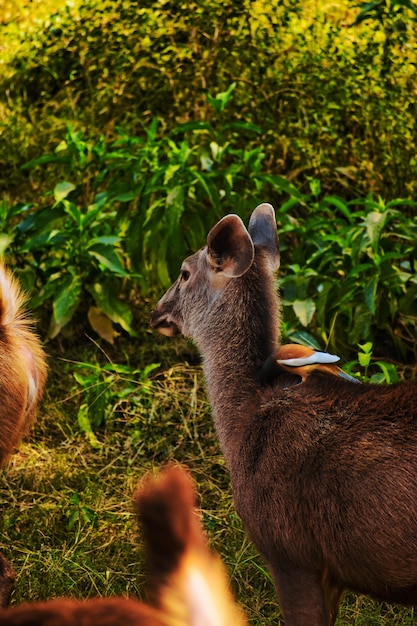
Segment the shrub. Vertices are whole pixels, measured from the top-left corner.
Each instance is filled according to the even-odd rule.
[[[231,83],[236,82],[233,104],[221,115],[221,123],[249,121],[262,129],[262,136],[240,137],[239,149],[254,150],[260,145],[267,156],[266,170],[294,179],[307,191],[309,176],[320,177],[324,190],[350,197],[373,190],[389,199],[414,195],[417,176],[415,83],[417,51],[416,14],[413,3],[382,1],[366,4],[358,14],[345,0],[330,15],[326,4],[282,0],[233,3],[211,0],[205,4],[149,0],[145,3],[127,0],[80,1],[75,5],[67,4],[45,22],[43,32],[27,36],[7,65],[1,83],[3,122],[1,129],[0,164],[5,184],[16,192],[21,181],[20,164],[56,147],[68,120],[88,130],[88,135],[112,137],[116,126],[122,127],[127,134],[136,135],[157,116],[164,134],[187,121],[209,121],[220,117],[207,101],[207,93],[226,92]],[[35,192],[41,186],[45,190],[45,179],[32,176],[30,180]]]
[[[246,219],[258,202],[268,199],[275,205],[281,244],[285,335],[294,339],[300,331],[307,332],[319,342],[346,356],[357,343],[371,341],[388,357],[414,362],[416,353],[415,322],[417,315],[416,222],[414,202],[407,200],[387,201],[369,196],[348,201],[322,192],[318,179],[310,179],[310,193],[304,193],[285,179],[265,172],[265,154],[259,149],[248,150],[237,148],[242,131],[249,136],[260,132],[253,124],[223,126],[220,133],[212,124],[191,122],[177,127],[168,135],[159,138],[155,119],[142,136],[121,135],[111,143],[102,138],[96,144],[71,129],[56,151],[28,164],[30,168],[53,165],[64,178],[45,197],[41,206],[3,204],[3,242],[28,289],[34,293],[32,308],[47,305],[52,311],[49,336],[53,338],[78,310],[84,311],[94,329],[110,342],[116,336],[115,322],[132,335],[132,315],[127,303],[134,287],[144,296],[167,287],[176,275],[183,257],[202,246],[210,227],[225,213],[234,212]],[[233,89],[212,98],[214,107],[225,108],[233,93]]]
[[[321,195],[318,180],[312,180],[311,185],[312,193],[304,197],[302,204],[291,202],[281,207],[277,219],[282,222],[281,232],[284,243],[282,254],[285,260],[283,270],[285,274],[281,282],[285,307],[284,316],[287,334],[293,337],[300,325],[321,339],[321,346],[328,345],[338,353],[351,356],[352,346],[365,341],[372,341],[378,348],[379,353],[390,358],[412,363],[416,362],[417,276],[417,257],[415,244],[417,232],[417,219],[406,217],[406,210],[415,210],[416,203],[403,200],[385,201],[368,197],[347,202],[338,197]]]

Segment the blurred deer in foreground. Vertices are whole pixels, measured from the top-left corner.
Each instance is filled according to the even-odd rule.
[[[380,600],[417,606],[417,381],[405,382],[390,386],[360,385],[315,370],[299,385],[299,377],[285,374],[274,377],[271,385],[263,386],[260,381],[262,366],[279,347],[280,306],[273,279],[280,263],[274,211],[270,204],[262,204],[254,211],[247,230],[238,215],[225,216],[209,233],[206,247],[184,261],[178,279],[158,303],[152,315],[152,327],[169,336],[181,332],[195,341],[202,355],[204,371],[216,429],[230,474],[235,506],[255,544],[270,568],[287,626],[332,626],[345,588]]]
[[[147,554],[149,595],[152,604],[145,604],[135,599],[119,598],[97,598],[85,601],[61,599],[40,603],[27,604],[0,611],[0,625],[5,626],[244,626],[246,622],[239,608],[233,601],[224,569],[219,559],[208,550],[198,517],[194,509],[195,493],[189,476],[178,467],[171,467],[164,472],[160,478],[148,478],[135,500],[136,513],[142,526]]]
[[[0,264],[0,396],[1,400],[0,411],[0,467],[4,465],[8,458],[15,450],[30,427],[35,417],[37,405],[42,393],[46,379],[46,367],[45,356],[38,338],[31,329],[31,323],[24,313],[24,298],[16,282],[8,271]],[[0,606],[7,606],[14,581],[13,568],[4,556],[0,553]]]

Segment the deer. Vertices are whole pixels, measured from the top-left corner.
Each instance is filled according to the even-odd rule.
[[[29,430],[35,418],[37,407],[42,395],[46,380],[46,358],[40,340],[32,328],[32,322],[25,312],[25,298],[16,280],[8,269],[0,264],[0,394],[1,398],[0,413],[0,468],[5,466],[10,457],[15,451],[23,437]],[[0,606],[7,606],[14,583],[15,575],[11,563],[0,552]]]
[[[280,260],[275,213],[271,204],[263,203],[252,212],[247,230],[239,215],[225,215],[208,233],[206,246],[183,261],[178,278],[157,303],[151,315],[151,327],[170,338],[179,333],[194,340],[202,357],[203,370],[217,436],[230,476],[234,505],[250,537],[271,573],[286,626],[333,626],[343,594],[348,590],[391,603],[417,607],[417,381],[405,381],[392,385],[359,384],[315,370],[301,383],[298,377],[284,372],[265,384],[260,375],[266,361],[279,350],[281,309],[275,282]]]
[[[66,598],[40,602],[27,603],[0,610],[0,623],[4,626],[204,626],[247,626],[243,612],[233,599],[225,569],[219,557],[208,548],[200,519],[195,508],[196,500],[196,488],[188,471],[182,466],[170,465],[157,476],[147,475],[134,498],[134,505],[137,518],[142,527],[146,551],[147,571],[148,603],[142,602],[135,598],[112,597],[81,600]]]

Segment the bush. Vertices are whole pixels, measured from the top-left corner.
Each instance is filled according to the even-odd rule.
[[[204,4],[119,0],[96,0],[65,6],[46,21],[42,32],[26,37],[7,66],[0,82],[4,123],[1,128],[0,169],[7,187],[16,191],[21,183],[20,164],[56,147],[68,120],[87,130],[90,137],[104,135],[111,138],[117,125],[129,135],[136,135],[156,117],[160,118],[163,135],[187,121],[209,121],[220,116],[207,102],[207,93],[226,92],[231,83],[236,83],[233,105],[221,117],[221,124],[243,121],[253,123],[262,129],[262,136],[240,137],[239,149],[253,150],[261,144],[268,157],[266,170],[286,176],[308,190],[308,176],[320,177],[324,189],[350,197],[373,190],[389,199],[414,195],[417,176],[415,83],[417,54],[416,13],[413,3],[381,1],[364,5],[361,12],[351,10],[346,0],[330,15],[326,5],[284,0],[233,3],[214,0]],[[45,181],[32,176],[30,180],[35,192]]]
[[[177,275],[182,258],[204,245],[207,232],[224,213],[235,212],[245,220],[258,202],[268,199],[276,206],[282,258],[281,286],[284,305],[285,335],[295,340],[302,329],[304,340],[308,329],[309,339],[352,358],[357,343],[371,341],[386,357],[413,363],[417,352],[415,322],[417,318],[416,203],[405,200],[384,201],[370,196],[349,201],[322,192],[318,179],[310,179],[310,193],[303,193],[284,178],[265,172],[265,156],[261,149],[245,150],[237,147],[243,131],[249,137],[260,131],[252,124],[222,126],[221,132],[209,123],[191,122],[180,126],[164,137],[158,137],[156,118],[142,136],[121,135],[111,143],[102,138],[96,144],[71,128],[54,154],[46,154],[26,166],[32,168],[55,167],[61,179],[39,206],[3,204],[3,245],[11,257],[9,263],[18,267],[26,288],[33,293],[32,308],[47,306],[51,311],[49,337],[56,336],[77,310],[83,311],[95,331],[112,343],[117,333],[114,323],[133,335],[132,314],[127,303],[134,288],[144,296],[165,289]],[[224,109],[234,93],[232,88],[212,99],[212,106]]]
[[[417,218],[406,218],[406,210],[415,210],[416,204],[399,199],[386,203],[381,199],[361,198],[347,202],[338,197],[322,195],[318,181],[311,182],[311,194],[304,197],[301,207],[298,198],[283,205],[278,213],[282,241],[283,277],[280,282],[284,301],[285,332],[290,339],[299,337],[300,324],[319,340],[319,346],[328,346],[338,353],[352,358],[352,348],[360,342],[371,341],[378,347],[378,355],[403,362],[415,363],[417,350],[416,328],[417,310],[417,253],[415,245],[417,234]],[[300,336],[307,338],[304,330]]]

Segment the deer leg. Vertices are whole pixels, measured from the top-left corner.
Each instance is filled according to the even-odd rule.
[[[343,591],[337,584],[331,584],[328,576],[315,573],[309,573],[295,569],[289,569],[283,570],[273,565],[270,569],[275,583],[279,601],[285,620],[285,626],[334,626]]]
[[[15,578],[15,573],[13,568],[10,562],[6,559],[2,553],[0,553],[0,607],[5,608],[9,605],[11,594],[14,586]]]

